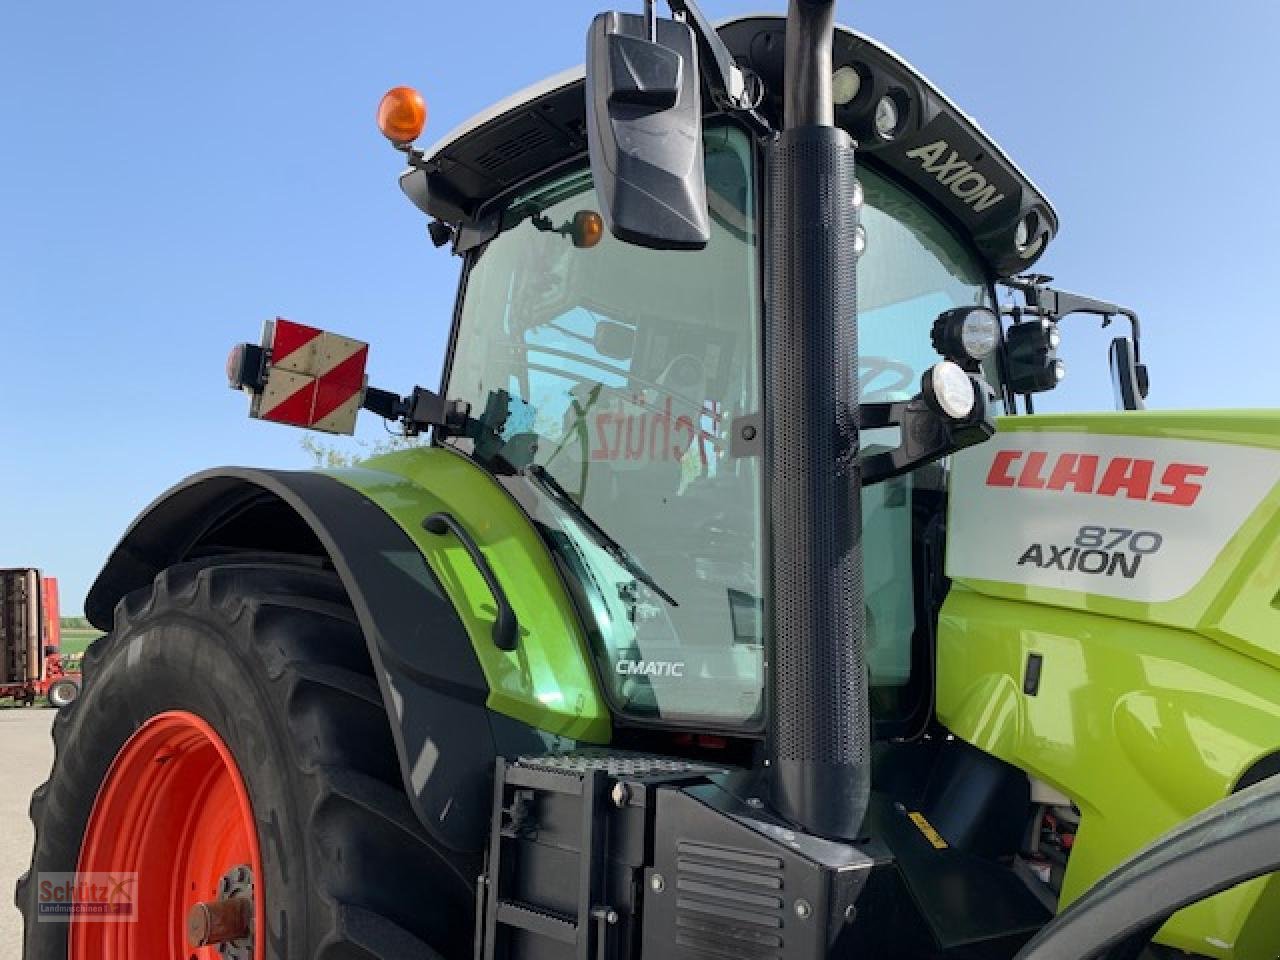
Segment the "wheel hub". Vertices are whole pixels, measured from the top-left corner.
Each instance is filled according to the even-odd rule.
[[[250,866],[242,865],[228,870],[219,881],[217,900],[201,901],[193,905],[187,919],[187,935],[189,944],[196,948],[215,946],[220,956],[226,960],[253,960],[253,874]]]

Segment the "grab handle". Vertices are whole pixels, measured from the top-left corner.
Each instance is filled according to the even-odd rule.
[[[515,613],[502,587],[487,560],[472,537],[453,515],[442,511],[430,515],[423,520],[422,525],[430,533],[441,536],[450,531],[464,547],[481,575],[496,604],[497,614],[493,629],[493,641],[496,647],[505,651],[514,651],[517,647],[519,627]]]

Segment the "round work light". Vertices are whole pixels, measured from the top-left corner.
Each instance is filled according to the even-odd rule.
[[[901,123],[901,111],[898,101],[891,93],[881,98],[876,107],[874,119],[875,132],[884,140],[892,140],[898,133]]]
[[[922,379],[922,393],[929,406],[942,415],[954,421],[962,421],[971,416],[975,408],[977,399],[973,380],[960,366],[948,360],[943,360],[928,370]]]
[[[996,314],[986,307],[959,307],[945,311],[938,316],[931,333],[933,345],[940,355],[970,371],[976,370],[979,363],[995,350],[999,336],[999,323]]]
[[[832,77],[832,91],[834,103],[841,106],[848,104],[856,98],[861,88],[862,78],[857,68],[851,65],[845,65],[835,70]]]

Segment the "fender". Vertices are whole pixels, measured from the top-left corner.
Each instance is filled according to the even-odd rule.
[[[1052,921],[1024,947],[1014,960],[1077,960],[1134,953],[1172,914],[1209,896],[1280,869],[1280,781],[1263,781],[1217,804],[1168,833],[1098,882],[1089,892]]]
[[[321,474],[232,467],[198,473],[162,495],[137,518],[116,547],[88,595],[85,614],[98,629],[111,630],[115,604],[131,591],[145,587],[167,566],[203,556],[288,553],[331,561],[345,588],[365,638],[391,724],[405,788],[417,817],[437,840],[459,853],[480,852],[487,838],[493,771],[497,754],[545,753],[548,739],[531,726],[487,708],[490,688],[471,638],[451,598],[408,533],[375,500],[335,478]]]

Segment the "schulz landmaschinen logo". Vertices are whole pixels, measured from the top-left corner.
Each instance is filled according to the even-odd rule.
[[[37,916],[40,921],[131,921],[136,919],[137,873],[73,872],[69,873],[40,873],[37,889]]]

